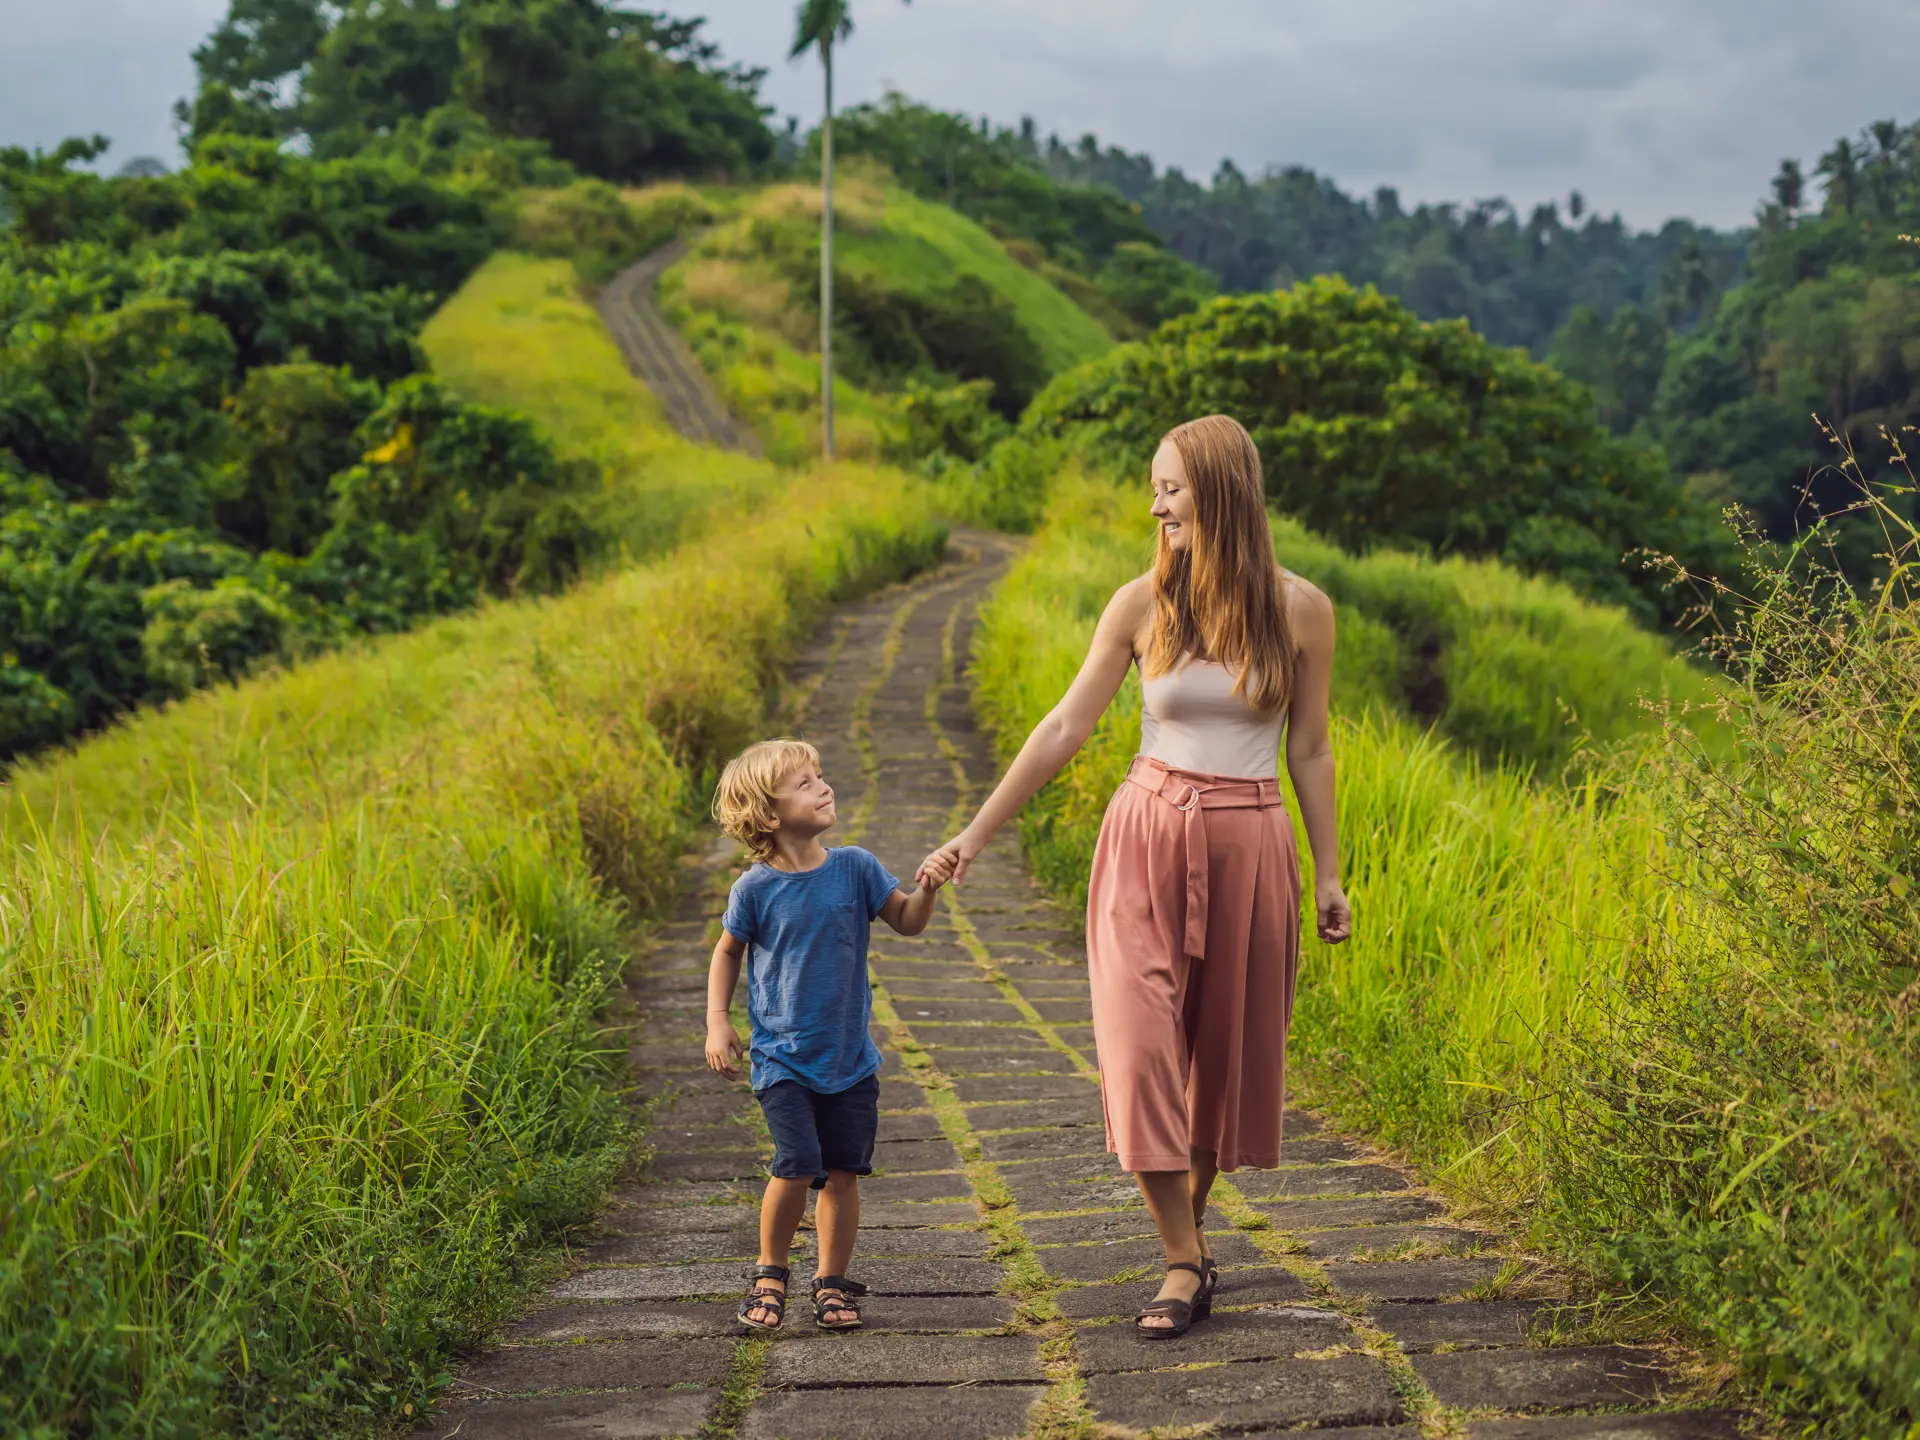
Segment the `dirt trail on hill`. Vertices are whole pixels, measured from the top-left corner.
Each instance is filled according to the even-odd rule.
[[[732,1319],[757,1249],[756,1208],[768,1145],[750,1092],[702,1068],[704,974],[734,852],[723,844],[689,859],[678,909],[655,933],[613,1006],[655,1111],[650,1169],[624,1189],[569,1276],[461,1375],[425,1430],[477,1440],[556,1434],[770,1440],[1054,1440],[1213,1423],[1223,1433],[1408,1440],[1427,1432],[1522,1440],[1703,1440],[1735,1433],[1726,1415],[1648,1410],[1670,1386],[1657,1352],[1580,1340],[1554,1312],[1555,1276],[1457,1224],[1404,1172],[1300,1110],[1289,1113],[1285,1169],[1223,1177],[1209,1227],[1223,1269],[1218,1310],[1180,1341],[1143,1343],[1128,1322],[1157,1286],[1159,1249],[1136,1189],[1105,1151],[1080,923],[1034,887],[1010,833],[983,855],[925,934],[909,941],[877,927],[872,951],[884,1115],[852,1275],[870,1286],[865,1333],[818,1333],[806,1298],[811,1231],[795,1249],[796,1294],[777,1338],[741,1338]],[[795,728],[818,742],[842,803],[838,843],[862,843],[903,879],[980,796],[996,768],[970,713],[964,677],[975,610],[1016,549],[1007,537],[962,533],[946,568],[846,608],[826,625],[794,672],[805,703]],[[1524,1411],[1643,1412],[1547,1418]]]
[[[759,457],[763,451],[757,436],[727,408],[683,338],[658,313],[651,298],[659,276],[685,255],[689,243],[678,239],[654,251],[615,276],[596,296],[595,305],[633,372],[658,399],[669,422],[689,440]]]

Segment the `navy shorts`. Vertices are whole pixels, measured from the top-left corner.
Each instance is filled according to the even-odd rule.
[[[781,1080],[754,1092],[763,1110],[775,1147],[770,1169],[776,1178],[811,1178],[813,1189],[823,1188],[829,1171],[847,1171],[859,1175],[870,1174],[878,1120],[879,1079],[876,1073],[835,1094],[819,1093],[791,1080]]]

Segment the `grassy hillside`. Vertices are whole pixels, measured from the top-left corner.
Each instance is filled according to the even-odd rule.
[[[1106,353],[1114,341],[1106,327],[1041,275],[1016,260],[993,236],[959,214],[890,186],[855,177],[836,186],[836,439],[844,454],[874,456],[885,446],[903,387],[983,381],[995,407],[1012,416],[1052,374]],[[736,410],[755,426],[775,459],[797,464],[819,451],[819,195],[811,186],[776,186],[746,199],[735,216],[714,228],[663,279],[658,298]]]
[[[591,1016],[634,923],[669,891],[678,851],[717,760],[754,734],[783,658],[835,597],[924,567],[944,545],[916,481],[856,465],[785,481],[771,465],[713,456],[674,441],[591,322],[564,266],[500,256],[434,322],[428,343],[453,384],[536,412],[568,449],[604,464],[603,517],[647,564],[615,567],[560,598],[505,602],[134,716],[87,743],[19,767],[0,796],[0,978],[11,1020],[0,1040],[0,1193],[10,1218],[0,1283],[0,1428],[11,1434],[313,1433],[389,1427],[428,1401],[450,1350],[483,1334],[517,1290],[530,1244],[588,1216],[629,1143],[622,1109],[605,1086]]]

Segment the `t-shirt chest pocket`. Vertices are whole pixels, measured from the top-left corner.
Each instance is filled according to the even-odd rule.
[[[851,948],[857,943],[860,914],[857,906],[852,902],[832,903],[828,908],[828,933],[836,945]]]

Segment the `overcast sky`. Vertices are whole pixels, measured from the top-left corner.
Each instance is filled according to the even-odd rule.
[[[1920,4],[1912,0],[1385,0],[914,0],[855,0],[856,31],[839,64],[839,100],[875,99],[890,85],[931,104],[1011,123],[1024,113],[1070,139],[1086,131],[1205,177],[1225,155],[1252,172],[1273,163],[1309,165],[1359,193],[1390,183],[1409,201],[1507,196],[1521,207],[1580,188],[1592,205],[1649,226],[1677,214],[1724,226],[1745,223],[1783,155],[1811,165],[1834,138],[1877,118],[1920,119]],[[64,135],[99,130],[114,140],[110,164],[142,153],[177,160],[168,108],[193,82],[188,52],[224,10],[226,0],[0,0],[0,144],[50,145]],[[683,13],[701,13],[728,56],[768,67],[767,100],[811,125],[820,105],[817,64],[787,59],[794,0],[636,0]]]

